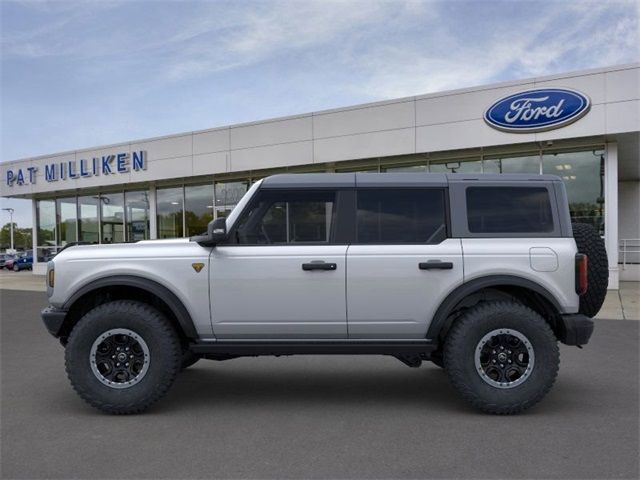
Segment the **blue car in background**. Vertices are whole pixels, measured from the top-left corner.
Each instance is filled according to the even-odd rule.
[[[13,263],[13,271],[16,272],[27,269],[32,269],[33,265],[33,251],[27,251],[16,258]]]

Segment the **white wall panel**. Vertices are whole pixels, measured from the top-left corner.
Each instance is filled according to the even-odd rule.
[[[416,125],[420,126],[463,121],[482,118],[486,109],[495,102],[501,98],[533,87],[533,83],[488,90],[470,92],[454,95],[426,98],[416,101]]]
[[[314,158],[315,163],[323,162],[347,160],[351,159],[368,158],[414,153],[415,130],[411,128],[387,131],[321,139],[315,141]]]
[[[259,147],[231,151],[231,167],[232,171],[252,170],[282,166],[296,165],[312,163],[313,159],[312,154],[312,141],[289,143],[276,145]]]
[[[610,134],[615,133],[631,132],[640,130],[640,100],[633,100],[615,103],[606,104],[606,133]]]
[[[565,127],[559,129],[551,130],[544,132],[536,133],[536,140],[541,141],[553,140],[562,138],[581,137],[596,135],[601,135],[605,130],[605,104],[592,105],[590,110],[584,117]]]
[[[613,102],[640,99],[640,68],[623,70],[606,73],[606,102]]]
[[[299,118],[288,119],[280,121],[272,121],[245,126],[236,127],[232,127],[230,131],[231,141],[231,149],[238,149],[295,142],[312,139],[312,124],[311,115],[305,117]]]
[[[229,149],[229,128],[215,130],[193,134],[193,154],[196,155],[206,153],[225,151]]]
[[[315,139],[377,131],[405,128],[414,126],[414,101],[405,102],[348,110],[324,114],[316,114],[313,119],[314,133]]]
[[[143,142],[131,143],[131,150],[136,151],[143,150],[147,151],[148,161],[153,161],[161,159],[185,156],[192,154],[192,134],[164,138]]]
[[[416,152],[422,152],[437,151],[506,144],[512,144],[535,141],[535,134],[507,133],[491,128],[481,119],[474,120],[418,127],[416,131]]]
[[[185,156],[183,157],[157,160],[147,162],[147,170],[135,172],[135,181],[146,181],[188,177],[193,175],[192,156]]]
[[[215,152],[217,153],[212,153],[197,155],[193,155],[193,175],[201,175],[228,172],[229,170],[229,152]]]
[[[587,75],[547,81],[535,81],[535,88],[563,88],[574,89],[586,94],[590,97],[592,104],[600,104],[605,102],[605,75],[601,73],[599,74]]]

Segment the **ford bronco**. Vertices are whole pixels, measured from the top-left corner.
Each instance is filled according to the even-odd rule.
[[[180,371],[201,359],[226,360],[244,356],[311,354],[378,354],[394,356],[412,368],[428,360],[444,368],[454,388],[472,405],[483,412],[506,414],[521,412],[540,401],[553,385],[559,368],[559,343],[578,346],[586,345],[593,331],[593,317],[601,307],[607,289],[608,267],[603,241],[590,225],[571,224],[565,186],[558,177],[547,175],[484,175],[408,173],[348,173],[340,174],[282,174],[256,181],[228,217],[212,220],[205,234],[191,238],[141,241],[134,244],[82,245],[68,247],[48,263],[47,286],[50,306],[41,313],[47,329],[64,344],[66,368],[72,386],[86,402],[108,413],[126,414],[144,411],[167,392]]]

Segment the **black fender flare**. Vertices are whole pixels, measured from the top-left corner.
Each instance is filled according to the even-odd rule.
[[[146,291],[160,298],[169,308],[176,318],[185,335],[191,339],[197,339],[198,336],[190,314],[182,302],[171,290],[157,282],[143,277],[132,275],[115,275],[96,279],[76,290],[64,303],[63,309],[68,310],[78,299],[91,292],[102,288],[114,286],[128,286],[138,288]]]
[[[513,286],[525,288],[534,292],[541,296],[551,304],[557,313],[562,313],[562,309],[556,298],[545,288],[533,281],[525,278],[513,275],[492,275],[474,279],[457,287],[445,298],[436,311],[431,322],[427,332],[426,338],[437,341],[441,331],[446,325],[447,319],[452,312],[454,307],[465,298],[485,288],[503,286]]]

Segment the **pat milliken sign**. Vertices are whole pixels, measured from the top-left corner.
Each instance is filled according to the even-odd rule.
[[[98,176],[105,176],[123,174],[145,170],[147,166],[147,152],[142,150],[130,153],[119,153],[84,159],[59,162],[52,162],[44,165],[42,171],[37,167],[33,166],[24,168],[6,170],[6,185],[10,187],[32,184],[36,184],[39,177],[43,177],[46,182],[54,182]]]
[[[542,89],[532,89],[504,97],[498,100],[485,111],[484,120],[491,127],[502,131],[514,133],[526,133],[539,132],[563,127],[581,118],[589,111],[591,104],[588,96],[576,90],[560,88],[546,88]]]

